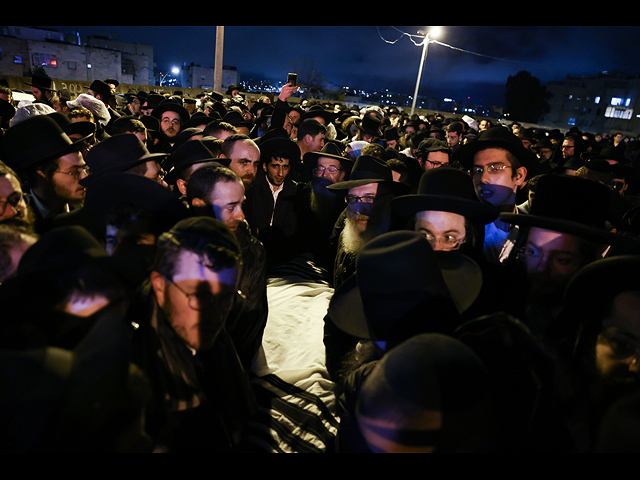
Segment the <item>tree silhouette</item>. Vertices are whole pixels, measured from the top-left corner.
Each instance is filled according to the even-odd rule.
[[[539,79],[532,76],[528,71],[520,71],[514,76],[509,76],[506,85],[505,98],[507,111],[512,119],[523,122],[533,123],[537,123],[543,114],[548,112],[549,108],[547,102],[548,94],[545,87],[540,85]]]

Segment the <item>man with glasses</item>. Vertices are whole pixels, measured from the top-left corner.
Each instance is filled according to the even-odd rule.
[[[227,320],[235,303],[240,301],[239,282],[242,263],[240,246],[234,235],[224,223],[211,217],[192,217],[178,222],[158,239],[156,257],[148,279],[141,290],[141,298],[130,310],[131,318],[137,326],[133,338],[132,350],[133,360],[149,378],[153,399],[146,414],[146,429],[154,443],[154,451],[173,452],[237,451],[245,423],[253,405],[246,374],[239,362],[233,345],[226,331]]]
[[[163,152],[171,153],[173,149],[178,135],[182,129],[182,125],[188,122],[190,118],[190,114],[178,100],[171,98],[163,101],[153,109],[152,114],[159,122],[161,131],[163,135],[160,144]]]
[[[472,175],[478,198],[494,206],[502,213],[517,213],[516,197],[519,189],[524,187],[526,180],[534,175],[537,161],[533,153],[529,150],[525,149],[520,139],[504,127],[494,127],[483,132],[477,141],[465,144],[458,151],[458,160],[463,168]],[[509,236],[512,231],[512,225],[503,221],[499,218],[485,226],[484,254],[487,259],[495,263],[500,263],[500,259],[507,254],[502,252],[505,245],[511,245]]]
[[[49,115],[37,115],[14,125],[6,131],[2,143],[4,157],[8,166],[16,172],[22,182],[28,185],[34,213],[36,217],[36,228],[40,233],[48,228],[51,221],[58,215],[78,208],[82,205],[85,195],[85,188],[79,181],[88,175],[87,166],[80,150],[84,141],[88,136],[72,140]]]
[[[29,197],[23,191],[18,177],[12,169],[0,161],[0,223],[27,227],[31,230],[34,226],[35,218],[33,211],[29,206]]]
[[[360,155],[354,165],[349,180],[335,183],[326,188],[344,198],[346,209],[336,224],[336,228],[339,233],[337,240],[337,251],[335,259],[334,276],[334,288],[338,287],[347,277],[354,273],[356,256],[366,242],[387,231],[390,225],[391,217],[391,201],[398,193],[409,193],[408,185],[398,182],[394,182],[391,168],[385,161],[369,155]]]
[[[447,142],[434,138],[428,138],[419,143],[415,156],[424,171],[449,165],[451,158],[451,150]]]

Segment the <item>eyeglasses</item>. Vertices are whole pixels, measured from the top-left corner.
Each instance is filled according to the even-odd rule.
[[[491,164],[486,166],[486,170],[489,175],[494,175],[503,172],[507,168],[512,168],[511,166],[503,164]],[[473,175],[481,175],[485,172],[485,167],[481,166],[476,166],[474,165],[471,171]]]
[[[28,195],[23,193],[15,192],[9,196],[6,201],[0,203],[0,216],[5,214],[6,210],[9,205],[14,208],[14,210],[24,209],[28,205],[29,199]]]
[[[451,235],[447,235],[443,237],[439,238],[429,233],[425,232],[424,235],[431,246],[435,251],[438,244],[442,247],[440,250],[454,250],[459,248],[460,244],[464,242],[465,238],[459,239]]]
[[[75,180],[79,180],[83,175],[88,175],[90,174],[90,170],[88,166],[83,166],[79,167],[75,167],[72,171],[68,172],[65,172],[57,170],[53,173],[59,173],[72,176]]]
[[[359,202],[367,204],[370,204],[374,203],[376,196],[374,195],[370,195],[359,197],[360,196],[351,195],[347,195],[345,198],[345,202],[349,205],[354,205]]]
[[[214,303],[218,302],[220,308],[225,309],[229,309],[237,299],[246,297],[239,289],[231,295],[216,295],[207,290],[191,293],[187,292],[177,284],[171,280],[165,277],[166,280],[173,285],[183,294],[187,297],[188,304],[190,308],[197,311],[201,311],[211,307]]]
[[[313,173],[317,175],[318,174],[324,174],[325,171],[330,172],[328,173],[333,174],[342,169],[332,166],[326,167],[320,166],[313,169]]]
[[[429,161],[431,160],[427,160],[425,161],[432,165],[433,168],[438,168],[449,164],[439,162]]]
[[[164,118],[162,118],[161,123],[165,124],[180,125],[180,120],[176,119],[170,119],[166,117]]]

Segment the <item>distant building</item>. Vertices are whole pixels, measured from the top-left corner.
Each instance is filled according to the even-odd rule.
[[[545,114],[542,123],[564,129],[568,129],[575,126],[584,131],[593,133],[604,132],[618,132],[635,137],[640,134],[640,74],[632,74],[616,72],[604,72],[594,77],[575,77],[567,76],[563,82],[551,82],[547,84],[547,90],[550,94],[548,102],[550,107],[549,113]]]
[[[153,46],[118,41],[102,36],[88,37],[37,28],[8,26],[2,28],[0,38],[0,75],[24,76],[36,67],[42,67],[50,78],[68,81],[89,82],[98,79],[113,78],[123,84],[146,85],[153,84]]]

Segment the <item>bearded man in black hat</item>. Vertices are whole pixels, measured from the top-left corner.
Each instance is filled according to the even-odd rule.
[[[85,189],[79,182],[87,176],[87,166],[81,152],[82,145],[87,136],[72,140],[49,115],[37,115],[21,122],[8,129],[2,140],[3,156],[8,164],[28,186],[36,219],[36,230],[41,232],[49,228],[48,226],[55,216],[79,207],[84,201]]]
[[[37,75],[32,77],[32,83],[25,83],[31,87],[31,93],[33,94],[36,103],[43,103],[53,107],[52,101],[56,91],[51,78],[44,76],[39,76]]]
[[[391,221],[391,200],[398,194],[409,192],[409,188],[406,184],[393,181],[393,176],[391,168],[385,161],[369,155],[360,155],[356,161],[350,174],[349,180],[338,182],[326,187],[346,200],[346,208],[338,221],[337,229],[339,233],[337,239],[337,247],[334,271],[334,287],[338,286],[350,275],[354,272],[356,256],[364,244],[379,235],[388,231]]]

